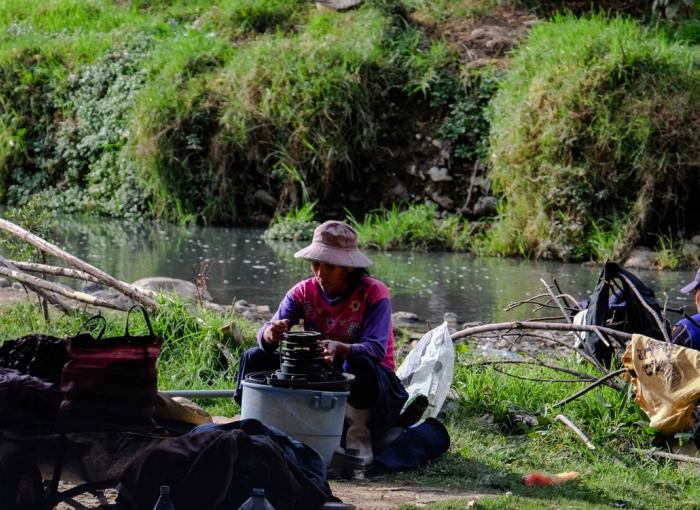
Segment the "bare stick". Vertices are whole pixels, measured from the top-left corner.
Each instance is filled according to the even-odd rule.
[[[651,450],[647,450],[636,448],[629,448],[629,451],[636,453],[662,458],[679,461],[700,464],[700,457],[691,456],[679,454],[675,454],[656,450],[652,449]]]
[[[69,298],[87,303],[94,306],[126,311],[129,307],[122,306],[100,298],[95,297],[85,293],[71,289],[67,287],[35,277],[19,271],[0,266],[0,274],[7,276],[25,284],[44,289]]]
[[[561,312],[567,323],[572,323],[571,319],[565,310],[563,306],[548,284],[546,282],[544,279],[540,279],[546,290],[555,303],[559,308]]]
[[[594,444],[590,440],[569,418],[562,414],[557,414],[555,419],[561,422],[573,431],[586,445],[590,450],[595,450],[596,448]]]
[[[19,269],[26,272],[37,272],[50,275],[67,277],[102,284],[102,282],[93,276],[80,270],[51,265],[28,262],[9,261]],[[135,289],[146,296],[153,298],[157,298],[158,292],[138,286],[131,286]],[[130,285],[124,282],[125,285]]]
[[[70,265],[83,271],[91,275],[99,280],[107,286],[114,288],[136,302],[151,310],[156,307],[155,301],[149,297],[145,296],[134,287],[121,282],[103,271],[66,252],[54,245],[11,222],[4,219],[0,218],[0,228],[16,236],[41,250],[57,257]]]
[[[58,297],[49,293],[38,287],[27,282],[22,283],[30,290],[39,296],[44,298],[46,302],[50,303],[66,314],[71,314],[77,311],[61,301]],[[1,263],[11,270],[19,271],[12,261],[0,256],[0,263]]]
[[[529,377],[523,376],[516,374],[511,373],[504,370],[495,366],[494,365],[493,370],[504,375],[517,379],[521,380],[538,382],[569,383],[579,383],[582,381],[579,379],[552,379]]]
[[[671,343],[671,340],[663,324],[661,317],[650,307],[646,301],[640,294],[638,290],[626,276],[621,273],[618,276],[626,282],[639,301],[642,305],[654,318],[660,331],[667,343]]]
[[[624,368],[610,373],[599,379],[595,382],[582,390],[552,405],[551,407],[554,408],[564,405],[574,400],[587,393],[593,389],[603,384],[608,380],[616,376],[621,374],[627,370]]]
[[[604,327],[587,325],[567,324],[544,322],[513,321],[509,322],[488,324],[467,328],[456,332],[451,335],[453,341],[457,339],[491,331],[521,329],[549,330],[560,331],[589,331],[593,332],[597,329],[613,337],[629,340],[632,338],[632,334],[619,331]]]
[[[101,281],[89,274],[79,270],[50,265],[31,262],[15,261],[9,261],[18,269],[27,272],[35,272],[45,274],[49,274],[53,276],[60,276],[98,283]]]

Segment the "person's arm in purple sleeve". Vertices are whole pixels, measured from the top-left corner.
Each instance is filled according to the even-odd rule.
[[[368,306],[365,312],[365,315],[361,342],[350,345],[351,355],[360,354],[367,355],[380,362],[384,359],[388,345],[391,322],[392,307],[390,298],[384,298]]]
[[[268,352],[275,351],[277,345],[266,342],[263,338],[265,331],[271,327],[277,321],[288,320],[287,330],[298,323],[303,315],[303,310],[295,302],[288,291],[277,310],[271,319],[263,324],[259,329],[256,335],[259,347]]]

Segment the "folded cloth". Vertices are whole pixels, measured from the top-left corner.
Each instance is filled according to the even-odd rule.
[[[426,462],[436,458],[449,449],[450,443],[449,435],[443,424],[435,418],[430,417],[418,425],[406,429],[393,441],[386,446],[379,455],[375,456],[374,461],[371,467],[370,474],[375,473],[404,471],[413,469]]]

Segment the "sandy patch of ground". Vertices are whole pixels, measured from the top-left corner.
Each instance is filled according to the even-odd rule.
[[[443,500],[458,500],[464,502],[464,508],[468,508],[471,503],[485,496],[485,494],[440,488],[412,486],[396,486],[373,483],[369,481],[357,481],[347,482],[331,482],[332,493],[344,502],[355,505],[357,510],[386,510],[395,509],[404,504],[411,504],[420,507]],[[69,510],[77,508],[99,508],[101,504],[114,503],[117,494],[114,488],[92,494],[85,494],[76,498],[79,506],[66,503],[61,503],[54,508],[58,510]],[[61,483],[60,490],[66,490],[71,485]]]
[[[404,504],[412,504],[418,507],[426,506],[427,504],[445,500],[458,500],[464,502],[464,508],[468,508],[470,503],[484,497],[483,493],[468,492],[441,488],[414,486],[398,486],[378,484],[370,481],[354,481],[352,482],[331,482],[331,488],[334,495],[346,503],[350,503],[356,506],[357,510],[385,510],[394,509]]]
[[[0,288],[0,306],[8,305],[12,305],[21,302],[27,301],[36,302],[37,298],[35,294],[25,292],[24,290],[11,287]]]

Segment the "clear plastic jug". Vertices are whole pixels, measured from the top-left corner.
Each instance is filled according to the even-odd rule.
[[[251,495],[239,508],[239,510],[275,510],[274,506],[265,498],[265,490],[262,488],[254,488]]]
[[[174,510],[174,506],[171,499],[170,494],[170,486],[160,486],[160,495],[153,509],[154,510]]]

